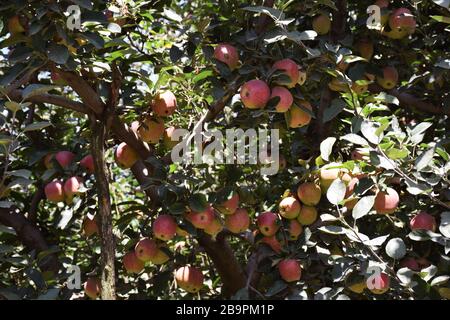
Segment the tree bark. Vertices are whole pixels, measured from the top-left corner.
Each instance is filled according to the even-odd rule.
[[[105,161],[105,150],[104,145],[106,133],[106,123],[103,121],[97,121],[91,118],[91,125],[92,138],[91,151],[94,161],[95,174],[98,197],[98,211],[100,216],[101,226],[101,268],[102,272],[101,277],[101,298],[104,300],[116,300],[115,274],[115,242],[113,233],[111,205],[108,176],[106,175],[107,169]]]

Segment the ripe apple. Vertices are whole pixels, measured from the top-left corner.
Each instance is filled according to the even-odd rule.
[[[397,71],[395,67],[389,66],[387,66],[383,68],[383,76],[381,76],[377,77],[377,83],[382,87],[385,89],[389,90],[394,88],[397,84],[399,79],[399,76]]]
[[[59,74],[55,72],[51,72],[51,76],[50,77],[53,84],[58,85],[65,85],[67,84],[65,80],[63,79],[62,78]]]
[[[281,98],[275,108],[277,112],[282,113],[283,113],[289,110],[293,103],[293,97],[289,90],[283,87],[274,87],[272,90],[271,98],[277,97]]]
[[[229,44],[221,44],[217,45],[214,51],[214,58],[228,65],[228,67],[232,70],[236,69],[238,65],[239,61],[239,55],[236,48],[233,46]]]
[[[201,289],[203,285],[204,277],[201,271],[194,267],[189,266],[185,266],[176,270],[175,275],[175,279],[179,287],[190,293],[196,293]]]
[[[373,282],[371,284],[367,283],[367,286],[372,293],[379,295],[384,293],[388,291],[390,286],[390,280],[389,276],[385,273],[380,273],[380,275],[379,276],[374,278],[371,282]],[[371,281],[369,277],[368,282]]]
[[[261,242],[262,242],[268,245],[272,250],[278,254],[281,253],[282,249],[282,244],[278,240],[274,234],[273,236],[267,237],[267,236],[262,238]],[[291,222],[294,221],[296,220],[291,220]]]
[[[436,229],[436,222],[435,217],[424,211],[421,211],[415,216],[410,220],[410,224],[411,230],[426,230],[433,231],[433,233]]]
[[[172,126],[169,127],[164,130],[163,141],[164,146],[168,149],[171,149],[175,147],[179,142],[180,141],[176,141],[172,140],[173,135],[176,129],[176,127]]]
[[[75,195],[79,193],[79,190],[82,184],[83,180],[82,178],[75,176],[72,177],[65,181],[64,186],[64,193],[67,199],[68,197],[69,201]]]
[[[278,268],[281,278],[287,282],[294,282],[300,280],[301,276],[301,269],[300,265],[296,260],[292,259],[285,259],[281,261],[280,261],[278,265]]]
[[[297,83],[300,85],[302,85],[306,82],[307,78],[307,73],[305,71],[301,70],[299,70],[299,75]]]
[[[199,229],[204,229],[208,227],[214,220],[215,218],[214,209],[210,206],[209,206],[202,212],[197,212],[193,211],[189,212],[186,216],[186,219],[191,222],[193,226]]]
[[[24,27],[21,22],[21,18],[17,15],[16,15],[8,19],[8,28],[9,32],[13,35],[20,33],[22,33],[26,31]]]
[[[294,104],[290,109],[289,114],[289,127],[291,128],[295,128],[302,127],[309,124],[312,118],[310,114]],[[312,107],[310,103],[306,101],[302,100],[296,102],[298,103],[298,104],[302,106],[302,107],[312,111]]]
[[[342,164],[337,163],[329,163],[321,168],[319,173],[320,179],[320,183],[321,189],[323,194],[325,194],[332,183],[332,182],[338,178],[339,178],[346,183],[348,183],[351,179],[352,178],[349,174],[347,169],[343,168],[334,168],[341,165]]]
[[[85,295],[94,300],[98,298],[101,292],[101,285],[100,281],[96,278],[93,278],[91,277],[87,279],[84,285],[84,289]]]
[[[163,250],[159,249],[158,249],[155,255],[155,256],[150,259],[151,263],[155,264],[156,265],[161,265],[166,263],[170,258]]]
[[[411,257],[407,257],[400,261],[399,266],[401,268],[408,268],[413,271],[420,271],[420,269],[421,269],[417,260]]]
[[[318,213],[316,208],[311,206],[305,206],[307,205],[303,206],[302,207],[297,218],[298,222],[302,224],[303,226],[310,225],[316,221],[317,219]]]
[[[389,25],[392,30],[397,30],[401,31],[403,30],[407,32],[407,34],[411,34],[415,32],[416,25],[416,21],[410,10],[406,8],[399,8],[395,10],[394,10],[389,19]]]
[[[154,257],[155,257],[159,249],[158,248],[156,242],[152,239],[146,238],[142,238],[144,239],[139,240],[135,247],[135,251],[136,257],[140,260],[144,262],[148,262],[149,261]]]
[[[213,222],[207,226],[204,230],[204,232],[208,234],[213,237],[214,237],[223,230],[223,226],[219,219],[218,218],[214,218]]]
[[[95,217],[91,218],[88,216],[86,216],[83,221],[82,226],[83,231],[86,237],[89,237],[96,234],[99,234],[99,228],[96,220]]]
[[[399,203],[399,196],[396,190],[392,188],[388,187],[385,191],[379,191],[376,196],[375,201],[374,207],[377,213],[380,214],[390,214],[394,212],[397,208]]]
[[[164,123],[161,119],[153,119],[149,117],[144,120],[142,125],[139,127],[138,132],[138,136],[145,142],[153,144],[157,144],[160,140],[164,134],[165,130]]]
[[[330,31],[331,27],[331,21],[328,15],[322,14],[320,14],[314,18],[312,24],[314,32],[315,31],[320,35],[324,35],[328,33]]]
[[[130,168],[135,164],[139,157],[138,156],[134,149],[133,149],[125,143],[123,142],[116,148],[115,155],[115,159],[118,165],[122,167],[123,168]]]
[[[285,72],[283,73],[289,77],[291,81],[288,83],[281,83],[279,84],[285,85],[289,88],[293,88],[298,83],[299,79],[299,68],[297,64],[293,60],[289,59],[283,59],[274,63],[273,67],[271,68],[274,70],[280,70]]]
[[[123,258],[123,263],[125,270],[129,273],[135,273],[137,274],[141,272],[144,268],[144,262],[138,259],[134,251],[133,251],[126,253]]]
[[[52,202],[60,202],[64,201],[64,195],[63,184],[59,181],[55,180],[47,184],[44,189],[45,194],[48,200]]]
[[[358,84],[357,82],[353,82],[351,87],[352,91],[359,95],[360,95],[368,91],[368,84]]]
[[[157,116],[164,117],[172,115],[175,111],[177,107],[177,103],[175,95],[170,91],[165,91],[157,94],[154,99],[152,104],[152,108],[154,112]]]
[[[257,220],[257,224],[260,231],[263,235],[269,237],[274,235],[277,231],[279,226],[278,225],[277,221],[278,219],[277,214],[270,212],[265,212],[258,216]]]
[[[94,173],[95,169],[94,168],[94,160],[92,155],[86,155],[80,162],[80,166],[84,168],[90,173]]]
[[[360,55],[360,56],[369,61],[370,61],[374,53],[374,46],[373,42],[368,39],[360,39],[356,44],[356,48]]]
[[[236,234],[241,233],[245,231],[249,228],[250,222],[250,218],[248,213],[246,209],[244,209],[240,208],[235,211],[235,213],[226,216],[225,221],[225,225],[229,231]]]
[[[223,214],[227,215],[232,214],[236,211],[239,205],[239,195],[237,192],[233,192],[232,197],[222,203],[218,206],[218,211]]]
[[[72,162],[75,156],[76,155],[71,152],[67,151],[61,151],[57,153],[56,152],[55,158],[62,168],[65,168],[69,166]]]
[[[297,240],[300,235],[301,235],[303,231],[303,227],[302,226],[298,221],[294,219],[289,221],[289,239],[293,241]]]
[[[402,39],[408,36],[408,31],[407,33],[406,29],[398,28],[400,29],[395,29],[388,31],[383,30],[382,33],[384,35],[390,38],[391,39],[397,40]]]
[[[243,84],[241,88],[240,93],[241,100],[244,106],[249,109],[260,109],[265,107],[270,98],[270,89],[268,85],[264,81],[255,79],[247,82]]]
[[[320,186],[312,182],[307,182],[300,185],[297,190],[297,195],[300,201],[304,204],[309,206],[313,206],[317,205],[320,201],[321,197],[321,190]]]
[[[155,220],[152,227],[155,237],[161,240],[166,241],[171,240],[176,234],[176,229],[177,225],[173,217],[169,215],[159,215]]]
[[[345,199],[349,201],[346,201],[345,203],[345,207],[350,210],[352,210],[358,201],[357,197],[353,195],[355,187],[359,181],[359,177],[355,177],[357,176],[353,177],[352,178],[347,185]]]
[[[299,202],[296,198],[292,197],[286,197],[280,202],[279,207],[279,211],[281,216],[286,219],[295,219],[298,215],[300,211],[301,206]]]

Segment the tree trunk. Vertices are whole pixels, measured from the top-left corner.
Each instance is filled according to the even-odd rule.
[[[100,216],[101,226],[101,268],[102,272],[101,277],[101,298],[104,300],[116,300],[115,275],[115,244],[113,232],[111,206],[109,184],[107,173],[107,169],[105,161],[105,150],[104,145],[106,133],[106,126],[105,122],[92,120],[92,139],[91,150],[94,161],[95,174],[98,197],[98,211]]]

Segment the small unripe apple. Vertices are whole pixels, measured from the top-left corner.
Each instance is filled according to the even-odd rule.
[[[397,85],[399,77],[398,73],[395,67],[389,66],[387,66],[383,68],[383,75],[378,77],[377,78],[377,83],[383,88],[388,90],[392,89]]]
[[[170,258],[163,250],[159,249],[158,249],[155,255],[150,259],[151,263],[155,264],[156,265],[161,265],[166,263]]]
[[[83,221],[82,226],[83,231],[86,237],[89,237],[96,234],[99,234],[99,228],[96,220],[95,217],[91,219],[89,216],[86,216]]]
[[[408,32],[404,29],[400,28],[399,29],[395,29],[388,31],[383,30],[382,33],[384,35],[390,38],[391,39],[397,40],[402,39],[408,36]]]
[[[316,208],[311,206],[309,206],[304,205],[301,209],[297,218],[298,222],[305,226],[313,224],[317,219],[318,213]]]
[[[54,202],[60,202],[64,201],[64,195],[63,184],[59,181],[52,181],[45,186],[44,191],[46,196],[49,201]]]
[[[303,228],[301,224],[296,220],[290,220],[289,223],[289,239],[293,241],[297,240],[300,235],[302,234],[303,230]]]
[[[194,293],[198,292],[202,288],[204,279],[202,272],[198,269],[194,267],[189,266],[185,266],[176,270],[175,274],[175,278],[178,286],[186,291],[190,293]]]
[[[231,232],[236,234],[241,233],[248,229],[250,224],[250,218],[248,213],[246,209],[237,209],[234,214],[228,215],[226,216],[225,220],[225,224],[228,230]]]
[[[271,212],[265,212],[258,216],[257,220],[257,224],[260,231],[263,235],[268,237],[272,236],[277,232],[278,228],[279,227],[277,222],[278,218],[276,214]]]
[[[54,154],[52,153],[47,154],[44,158],[44,167],[45,165],[46,169],[50,169],[53,168],[53,164],[52,161],[54,157]]]
[[[17,15],[16,15],[8,19],[8,28],[9,32],[13,35],[20,33],[22,33],[26,31],[23,25],[22,26],[21,18]]]
[[[160,141],[163,136],[165,131],[164,122],[160,119],[158,119],[146,118],[139,128],[138,131],[138,136],[145,142],[152,144],[156,144]]]
[[[193,226],[199,229],[204,229],[208,227],[214,220],[215,218],[214,209],[210,206],[208,206],[204,211],[200,212],[191,211],[186,215],[186,219],[191,222]]]
[[[177,101],[175,95],[170,91],[165,91],[157,94],[154,99],[152,104],[152,108],[154,112],[157,116],[164,117],[172,115],[175,111],[177,107]]]
[[[278,268],[281,278],[287,282],[292,282],[300,280],[301,276],[301,269],[300,265],[296,260],[292,259],[286,259],[281,261],[280,261],[278,265]]]
[[[322,35],[328,34],[331,28],[331,21],[328,15],[322,14],[315,17],[312,22],[313,30],[317,32],[317,34]]]
[[[229,44],[221,44],[217,45],[214,51],[214,58],[228,65],[228,67],[232,70],[236,69],[238,65],[239,61],[239,55],[237,49],[233,46]]]
[[[176,234],[176,229],[177,225],[173,217],[169,215],[161,215],[157,217],[153,223],[152,227],[155,237],[161,240],[166,241],[171,240]]]
[[[310,114],[294,104],[290,109],[289,112],[289,127],[291,128],[295,128],[302,127],[309,124],[312,118]],[[302,100],[297,102],[304,108],[312,111],[312,107],[310,103],[306,101]]]
[[[241,88],[240,93],[241,100],[244,106],[249,109],[260,109],[265,107],[270,98],[270,89],[264,81],[255,79],[247,82],[243,84]]]
[[[123,168],[130,168],[135,164],[139,157],[135,150],[130,147],[125,143],[123,142],[117,146],[115,153],[115,159],[118,165],[122,167]]]
[[[304,71],[300,69],[299,71],[299,75],[297,83],[300,85],[302,85],[306,82],[307,78],[307,73]]]
[[[433,233],[436,229],[436,222],[435,217],[424,211],[421,211],[415,216],[410,220],[410,224],[411,230],[426,230],[433,231]]]
[[[374,206],[375,209],[378,214],[390,214],[394,212],[397,208],[399,203],[399,196],[396,190],[392,188],[387,188],[386,191],[379,191],[376,196]]]
[[[371,281],[370,277],[367,281],[372,283],[367,283],[367,286],[372,293],[379,295],[384,293],[388,291],[390,286],[390,280],[389,276],[385,273],[380,273],[380,275],[374,277]]]
[[[288,76],[290,78],[290,82],[288,83],[281,83],[279,84],[285,85],[289,88],[293,88],[298,83],[299,79],[299,68],[297,64],[293,60],[289,59],[283,59],[274,63],[273,67],[271,68],[274,70],[279,70],[284,71],[284,74]]]
[[[84,168],[90,173],[94,173],[95,169],[94,168],[94,160],[92,155],[86,155],[80,162],[80,166]]]
[[[158,248],[156,242],[152,239],[146,238],[142,238],[144,239],[139,240],[135,247],[135,251],[136,257],[140,260],[144,262],[148,262],[149,261],[154,257],[155,257],[159,249]]]
[[[84,285],[84,289],[85,295],[94,300],[98,298],[100,296],[101,290],[101,284],[99,280],[99,279],[90,277],[92,278],[90,278],[87,279]]]
[[[317,205],[320,201],[322,192],[320,186],[312,182],[307,182],[300,185],[297,190],[297,194],[300,201],[304,204],[308,206],[313,206]]]
[[[286,197],[280,202],[279,207],[279,211],[281,216],[286,219],[295,219],[298,215],[300,211],[301,206],[299,202],[296,198],[292,197]]]
[[[133,251],[126,253],[123,258],[123,263],[125,270],[129,273],[135,273],[137,274],[141,272],[144,268],[144,262],[138,259],[134,251]]]
[[[75,156],[72,152],[66,151],[61,151],[57,153],[56,152],[55,158],[62,168],[65,168],[69,166],[72,162]]]
[[[275,107],[276,111],[280,113],[283,113],[289,110],[293,103],[293,97],[289,90],[283,87],[274,87],[272,90],[271,98],[277,97],[281,98],[280,99],[278,103]]]
[[[232,197],[220,204],[218,207],[219,212],[226,215],[233,214],[237,209],[239,205],[239,195],[237,192],[233,192]]]
[[[374,53],[374,43],[367,39],[360,39],[356,44],[356,48],[358,51],[360,55],[360,56],[369,61],[370,61]]]
[[[218,218],[215,218],[212,223],[207,226],[204,230],[204,232],[208,234],[213,237],[214,237],[223,230],[223,226],[222,224]]]
[[[278,240],[274,234],[273,236],[267,237],[267,236],[262,238],[261,242],[265,243],[266,244],[275,252],[279,254],[282,250],[282,244]],[[293,221],[295,220],[290,220]]]

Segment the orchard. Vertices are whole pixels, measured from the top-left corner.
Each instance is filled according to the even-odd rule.
[[[11,0],[0,4],[0,300],[31,299],[69,300],[88,299],[120,300],[133,299],[254,299],[325,300],[450,299],[450,10],[448,1],[341,0],[271,1],[215,1],[123,0],[117,1]],[[265,150],[258,149],[254,161],[240,161],[239,146],[250,154],[252,144],[268,137],[246,134],[249,130],[275,132]],[[238,129],[246,133],[235,148],[209,133],[214,129],[223,133]],[[181,145],[194,146],[194,132],[201,132],[197,148],[184,148],[191,161],[174,161]],[[220,152],[229,154],[234,163],[217,160]],[[267,175],[260,169],[276,164],[276,172]],[[215,157],[201,157],[210,148],[216,151]],[[198,149],[202,162],[192,160]]]

